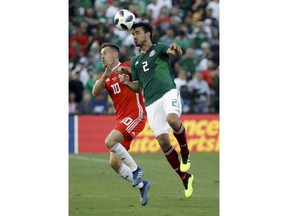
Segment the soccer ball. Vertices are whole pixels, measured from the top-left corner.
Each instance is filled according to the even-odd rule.
[[[126,30],[131,30],[132,27],[135,22],[135,15],[130,11],[126,9],[121,9],[115,14],[114,19],[114,24],[116,27],[117,28],[121,30],[128,31]]]

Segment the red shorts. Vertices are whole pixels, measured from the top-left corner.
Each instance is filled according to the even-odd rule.
[[[133,139],[135,137],[144,129],[146,122],[146,116],[145,118],[139,120],[137,115],[136,119],[130,116],[125,118],[120,121],[116,122],[116,124],[114,128],[115,129],[121,132],[124,138],[124,140],[121,144],[125,147],[127,151],[130,149],[130,146]]]

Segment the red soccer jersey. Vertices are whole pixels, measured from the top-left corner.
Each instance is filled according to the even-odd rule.
[[[143,98],[141,93],[137,93],[131,90],[126,86],[124,84],[120,83],[120,79],[118,76],[118,72],[117,70],[119,66],[123,66],[130,67],[130,62],[126,62],[119,64],[113,71],[111,75],[106,79],[105,83],[105,87],[107,90],[113,102],[115,110],[116,110],[116,121],[120,121],[133,113],[141,118],[143,118],[145,114],[145,110],[144,105]],[[131,74],[127,72],[128,76],[129,74],[130,81],[132,80],[132,76]],[[98,80],[102,77],[104,73],[101,73],[98,78]]]

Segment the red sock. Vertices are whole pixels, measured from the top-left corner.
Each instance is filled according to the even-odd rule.
[[[181,149],[181,155],[187,155],[189,154],[189,150],[188,148],[186,136],[185,132],[185,128],[183,124],[182,125],[182,122],[180,127],[177,131],[173,131],[173,133],[179,144]]]
[[[164,152],[165,155],[169,163],[176,172],[177,172],[181,179],[184,179],[186,177],[186,173],[181,172],[180,169],[180,162],[178,158],[178,155],[174,148],[171,146],[169,150],[166,152]]]

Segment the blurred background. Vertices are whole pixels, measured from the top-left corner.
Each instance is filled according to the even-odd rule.
[[[121,9],[129,9],[136,15],[136,21],[148,21],[154,28],[153,43],[162,42],[168,44],[173,42],[182,47],[184,53],[181,58],[169,58],[175,74],[175,82],[177,87],[181,93],[183,109],[184,114],[219,114],[219,0],[143,0],[139,1],[131,0],[69,0],[69,114],[83,114],[110,115],[114,114],[114,110],[112,102],[106,91],[101,95],[95,98],[91,93],[92,88],[98,77],[104,70],[100,57],[100,47],[105,42],[109,42],[117,44],[120,48],[120,62],[128,61],[134,56],[139,53],[139,48],[135,47],[132,35],[128,32],[118,30],[113,24],[113,18],[115,13]]]

